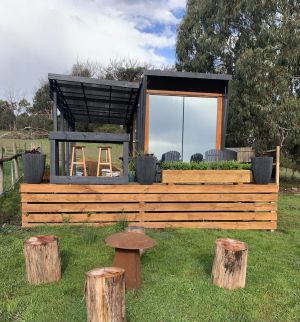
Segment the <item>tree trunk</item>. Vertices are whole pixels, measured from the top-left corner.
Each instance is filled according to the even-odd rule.
[[[124,269],[115,267],[106,267],[102,268],[96,268],[86,273],[86,280],[85,291],[87,311],[87,322],[122,322],[126,321],[125,302],[125,279],[124,275],[125,271]]]
[[[248,248],[247,244],[237,240],[226,238],[216,239],[215,246],[215,254],[212,271],[212,283],[222,288],[230,289],[243,288],[245,287],[246,277],[247,262]]]
[[[26,269],[27,275],[27,279],[30,284],[36,284],[52,282],[56,282],[60,280],[61,276],[61,263],[59,254],[58,239],[56,236],[50,235],[42,235],[29,238],[24,243],[24,250]]]

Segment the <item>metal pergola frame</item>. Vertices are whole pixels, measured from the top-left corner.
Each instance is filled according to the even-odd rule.
[[[53,101],[53,132],[49,133],[50,147],[50,183],[96,184],[110,184],[114,183],[123,184],[128,182],[128,162],[130,135],[128,134],[75,132],[75,123],[80,122],[104,124],[116,124],[126,126],[128,130],[132,127],[133,116],[138,104],[139,84],[135,83],[98,79],[65,75],[52,74],[48,74],[48,78],[50,83],[50,95]],[[69,176],[69,164],[72,145],[76,142],[123,143],[123,176],[117,177]],[[58,109],[60,112],[60,124],[58,125]],[[61,172],[59,167],[61,162]]]

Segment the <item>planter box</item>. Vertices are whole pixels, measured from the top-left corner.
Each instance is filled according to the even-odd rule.
[[[248,183],[252,182],[252,175],[251,170],[162,170],[162,183]]]

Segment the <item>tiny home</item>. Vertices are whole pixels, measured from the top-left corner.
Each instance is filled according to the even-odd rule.
[[[163,170],[161,181],[148,186],[135,182],[128,182],[129,156],[145,153],[154,154],[159,161],[168,151],[175,151],[181,161],[190,161],[192,155],[204,155],[207,150],[214,149],[219,153],[225,146],[226,127],[228,111],[228,86],[231,75],[220,75],[147,70],[139,84],[128,82],[49,74],[50,89],[53,102],[53,131],[49,133],[50,147],[50,183],[34,184],[21,184],[20,188],[22,205],[22,227],[30,227],[46,224],[50,225],[77,224],[107,225],[126,220],[129,225],[139,225],[150,228],[181,227],[231,229],[277,229],[277,212],[278,184],[261,185],[253,183],[250,170],[207,170],[200,173],[196,170]],[[123,128],[119,133],[79,132],[76,126],[78,122],[100,124],[114,124]],[[86,166],[84,154],[88,146],[93,149],[92,161]],[[78,165],[84,169],[80,176],[75,169]],[[92,172],[92,162],[96,163],[96,170]],[[111,166],[111,151],[115,158]]]
[[[95,79],[63,75],[49,74],[49,80],[53,105],[54,131],[50,133],[49,137],[51,144],[51,171],[50,182],[55,183],[127,183],[128,155],[130,151],[133,156],[137,151],[155,155],[160,161],[163,154],[169,151],[177,151],[182,161],[189,161],[192,155],[198,153],[204,155],[205,151],[215,148],[220,150],[225,144],[226,127],[228,111],[228,84],[231,79],[231,75],[177,72],[146,70],[140,84],[128,82]],[[94,142],[123,143],[123,176],[116,178],[86,177],[70,176],[69,169],[72,151],[69,144],[83,141]],[[117,124],[126,127],[126,133],[119,134],[74,132],[76,122],[107,124]],[[57,122],[57,108],[60,112],[60,126]],[[60,173],[59,163],[62,169]]]

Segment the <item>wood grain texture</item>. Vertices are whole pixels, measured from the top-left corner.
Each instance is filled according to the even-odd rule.
[[[264,201],[271,202],[275,202],[278,198],[277,194],[235,194],[234,193],[222,194],[218,193],[214,194],[179,194],[144,194],[146,193],[138,194],[113,194],[109,193],[105,194],[39,194],[30,193],[26,194],[22,194],[22,202],[42,202],[46,203],[51,202],[57,203],[58,202],[77,202],[82,199],[86,202],[169,202],[190,202],[195,201],[199,202],[203,201],[207,202],[226,201],[260,202]]]
[[[150,185],[141,185],[136,183],[125,185],[95,185],[51,184],[20,184],[20,193],[70,193],[74,194],[81,193],[116,193],[120,194],[125,193],[278,193],[278,187],[276,184],[260,185],[254,184],[236,185],[228,184],[194,185],[190,184],[182,185],[168,185],[161,183]]]
[[[132,222],[151,221],[188,221],[211,220],[245,220],[263,221],[270,220],[276,220],[277,216],[275,212],[190,212],[192,213],[184,212],[174,212],[170,213],[147,213],[141,214],[137,213],[125,214],[104,214],[100,213],[86,214],[45,214],[47,213],[30,214],[23,218],[23,222],[28,222],[41,223],[45,222],[50,223],[56,222],[57,223],[67,223],[80,222],[84,223],[89,222],[115,222],[123,220]]]
[[[252,179],[252,175],[250,170],[162,170],[162,183],[250,183]]]
[[[102,268],[96,268],[86,273],[85,293],[87,313],[87,321],[92,322],[126,322],[125,299],[125,277],[124,279],[125,269],[114,267],[104,267]]]
[[[134,225],[157,228],[170,227],[217,228],[222,229],[276,229],[278,185],[232,184],[158,184],[147,186],[136,184],[123,186],[113,185],[90,186],[86,185],[55,185],[51,184],[39,185],[23,185],[21,187],[22,213],[22,226],[27,227],[44,224],[54,225],[65,224],[73,225],[84,224],[90,224],[99,226],[112,224],[116,222],[125,220]]]
[[[245,243],[235,240],[227,238],[216,239],[215,246],[215,253],[211,277],[212,283],[222,288],[231,289],[244,288],[246,283],[247,257],[248,257],[248,247]]]
[[[272,230],[277,228],[276,222],[271,221],[261,222],[215,222],[210,222],[145,222],[143,226],[146,228],[193,228],[216,229],[228,229],[249,230]],[[134,224],[129,223],[129,226],[134,225]]]
[[[216,149],[221,149],[222,135],[222,129],[223,111],[223,99],[222,97],[218,97],[217,100],[217,118],[216,123],[217,121],[216,128]]]
[[[54,236],[46,235],[41,236],[35,236],[28,239],[24,242],[24,251],[26,270],[27,279],[30,284],[37,284],[54,282],[58,282],[61,277],[61,264],[58,245],[58,238]]]

